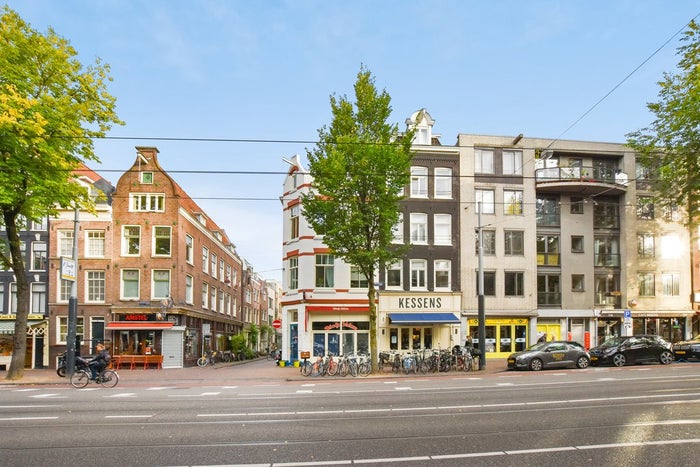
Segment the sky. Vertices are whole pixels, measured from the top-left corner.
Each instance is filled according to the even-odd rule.
[[[44,33],[49,28],[70,41],[85,66],[99,59],[112,67],[108,90],[117,100],[117,115],[127,124],[113,128],[106,139],[94,141],[100,162],[89,166],[114,184],[136,159],[135,146],[157,146],[161,165],[227,234],[240,254],[266,279],[282,280],[282,186],[288,165],[282,160],[312,149],[320,128],[331,122],[330,96],[346,96],[354,103],[353,85],[362,65],[372,73],[377,87],[391,95],[391,121],[404,131],[406,119],[415,111],[425,107],[435,120],[433,132],[441,135],[442,145],[455,145],[458,133],[534,137],[624,143],[626,134],[649,125],[653,120],[646,103],[658,101],[658,83],[665,73],[676,72],[681,29],[700,13],[700,1],[694,0],[512,0],[473,1],[469,0],[324,0],[18,0],[4,2],[35,29]]]

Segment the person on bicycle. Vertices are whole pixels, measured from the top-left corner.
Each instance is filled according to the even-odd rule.
[[[96,345],[97,352],[94,358],[89,362],[89,366],[91,373],[92,379],[96,379],[97,375],[99,375],[107,366],[111,360],[111,356],[109,352],[102,343]]]

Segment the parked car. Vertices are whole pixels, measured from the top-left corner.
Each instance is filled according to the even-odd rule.
[[[700,359],[700,333],[690,340],[677,342],[673,344],[672,349],[676,360]]]
[[[590,362],[590,358],[589,354],[581,344],[571,341],[549,341],[535,344],[527,349],[510,355],[507,360],[507,365],[508,369],[528,369],[534,371],[538,371],[547,368],[571,367],[584,368],[588,367]]]
[[[590,349],[591,365],[595,366],[606,364],[610,364],[620,367],[630,364],[636,364],[650,362],[658,362],[662,364],[668,364],[672,363],[674,358],[671,349],[671,344],[659,336],[653,335],[636,335],[630,336],[612,337],[599,346]]]

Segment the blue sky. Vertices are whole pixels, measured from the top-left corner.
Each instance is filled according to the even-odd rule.
[[[479,1],[362,0],[358,1],[112,0],[20,0],[6,2],[36,29],[45,32],[49,26],[72,43],[83,63],[91,63],[98,57],[113,68],[109,92],[117,98],[117,112],[127,125],[112,129],[111,136],[139,138],[97,141],[95,146],[102,163],[91,166],[114,184],[135,158],[134,146],[158,146],[161,164],[228,234],[241,254],[267,279],[281,279],[282,210],[279,200],[286,165],[281,158],[305,153],[312,143],[155,141],[146,137],[278,141],[314,141],[319,128],[330,123],[330,94],[353,96],[353,84],[362,63],[374,74],[377,86],[392,96],[392,120],[402,128],[412,112],[425,107],[436,121],[434,132],[441,134],[443,144],[455,144],[458,133],[516,135],[624,143],[625,134],[643,127],[653,120],[645,104],[656,100],[662,73],[676,70],[679,34],[577,124],[568,128],[700,12],[698,0]],[[233,171],[259,172],[245,175],[221,173]],[[176,173],[190,170],[209,172],[204,174]]]

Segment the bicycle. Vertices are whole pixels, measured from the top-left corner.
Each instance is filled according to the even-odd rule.
[[[216,361],[216,353],[215,351],[213,352],[207,352],[203,355],[197,360],[197,365],[200,367],[205,367],[209,364],[214,365]]]
[[[78,370],[71,375],[70,382],[73,387],[78,388],[85,388],[91,381],[99,384],[106,388],[113,388],[119,383],[119,376],[115,370],[105,369],[93,380],[90,369],[86,370]]]

